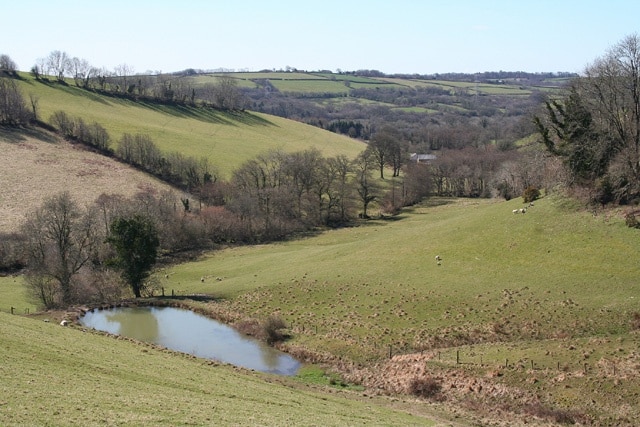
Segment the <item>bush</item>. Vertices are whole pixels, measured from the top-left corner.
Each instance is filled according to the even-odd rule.
[[[529,203],[533,201],[538,199],[540,196],[540,192],[538,188],[530,186],[524,190],[523,195],[522,195],[524,203]]]
[[[410,382],[409,387],[409,393],[413,395],[418,397],[427,398],[431,399],[436,397],[440,393],[441,389],[441,384],[435,379],[431,377],[427,377],[425,378],[415,378]]]
[[[640,312],[635,312],[632,314],[631,325],[632,330],[640,330]]]
[[[267,318],[263,324],[263,330],[268,344],[272,344],[276,342],[283,341],[285,336],[282,332],[287,326],[283,319],[277,315],[272,315]]]
[[[545,407],[538,403],[532,404],[525,407],[525,412],[533,416],[551,421],[558,424],[575,424],[579,421],[584,421],[584,416],[574,411],[559,409]]]
[[[637,219],[634,212],[630,212],[625,215],[625,222],[628,227],[633,228],[640,228],[640,223]]]

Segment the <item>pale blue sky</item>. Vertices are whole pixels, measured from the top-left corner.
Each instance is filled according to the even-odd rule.
[[[626,36],[640,31],[640,0],[541,0],[537,1],[473,0],[315,0],[240,0],[232,1],[210,0],[102,0],[0,0],[0,53],[8,54],[22,70],[29,70],[36,60],[56,49],[89,61],[93,66],[112,68],[125,63],[137,72],[154,71],[171,72],[188,68],[249,70],[278,69],[289,66],[304,70],[340,70],[376,69],[386,73],[421,73],[508,71],[561,71],[578,72]]]

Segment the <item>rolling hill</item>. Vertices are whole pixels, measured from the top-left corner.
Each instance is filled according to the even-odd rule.
[[[344,425],[348,424],[429,425],[432,411],[448,407],[461,425],[504,424],[564,424],[637,425],[640,362],[639,243],[637,231],[624,225],[624,210],[590,211],[557,194],[547,194],[524,214],[511,213],[522,206],[521,200],[431,199],[393,218],[362,222],[359,226],[305,236],[275,244],[230,248],[203,255],[198,261],[164,267],[156,272],[159,283],[181,296],[204,293],[216,297],[216,303],[191,303],[200,309],[231,312],[239,319],[280,315],[288,324],[292,339],[283,345],[286,350],[339,373],[345,381],[364,385],[363,393],[337,392],[335,388],[310,389],[298,383],[246,372],[135,343],[42,322],[43,317],[57,319],[65,313],[45,313],[27,318],[0,313],[0,343],[6,360],[0,367],[0,423],[18,426],[26,421],[94,424],[123,423],[154,425],[188,423]],[[269,148],[296,150],[316,146],[326,154],[357,155],[363,144],[294,122],[255,113],[225,113],[155,105],[96,95],[70,86],[48,84],[22,79],[23,93],[37,95],[42,118],[58,109],[103,124],[116,138],[123,133],[147,132],[163,150],[178,150],[187,155],[206,155],[227,174],[243,161]],[[3,227],[11,231],[13,222],[48,193],[66,188],[85,194],[87,202],[102,191],[134,191],[151,186],[166,187],[133,170],[69,144],[44,131],[1,132],[0,137]],[[21,278],[0,277],[0,310],[33,308],[21,291]],[[430,400],[406,396],[412,379],[429,378],[439,391]],[[398,396],[391,400],[372,397],[378,393]]]
[[[37,98],[38,117],[46,122],[55,111],[62,110],[72,117],[80,117],[87,123],[97,122],[107,129],[115,144],[124,133],[149,135],[162,152],[178,151],[186,156],[205,157],[217,168],[224,177],[229,177],[232,171],[247,160],[270,150],[298,151],[317,147],[326,157],[341,154],[353,157],[364,149],[364,144],[353,139],[331,133],[318,128],[282,118],[254,112],[225,111],[131,101],[127,99],[102,95],[75,87],[71,84],[66,84],[38,81],[24,73],[19,83],[24,96]]]

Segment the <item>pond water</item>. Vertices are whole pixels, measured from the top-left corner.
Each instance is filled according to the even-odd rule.
[[[227,325],[188,310],[169,307],[122,307],[103,310],[95,310],[87,313],[78,321],[84,326],[154,344],[202,358],[212,359],[250,369],[282,375],[295,375],[300,367],[300,362],[290,356],[248,336],[242,334]]]

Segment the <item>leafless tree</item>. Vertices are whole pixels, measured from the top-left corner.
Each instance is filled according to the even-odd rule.
[[[117,88],[117,92],[125,93],[132,92],[131,81],[133,80],[134,68],[126,64],[120,64],[114,68],[114,72],[113,74],[115,77]]]
[[[3,71],[8,73],[9,74],[15,74],[17,70],[17,64],[11,59],[9,55],[4,54],[0,54],[0,71]]]
[[[32,109],[33,119],[37,121],[38,119],[38,112],[39,96],[36,95],[30,92],[29,97],[30,102]]]
[[[370,151],[366,150],[354,160],[354,168],[356,176],[356,190],[362,203],[362,208],[363,208],[361,216],[364,218],[368,218],[368,207],[378,196],[379,189],[371,175],[372,170],[376,161]]]
[[[71,59],[66,52],[62,51],[55,50],[50,53],[46,60],[47,67],[50,73],[54,73],[55,76],[58,81],[62,82],[67,74],[70,70],[72,65]]]
[[[211,103],[217,108],[224,110],[235,110],[242,107],[242,95],[238,89],[236,79],[226,75],[217,76],[217,82],[214,84],[207,84],[201,91],[201,97],[206,101]]]
[[[46,199],[41,207],[29,216],[21,229],[26,238],[26,251],[28,258],[28,269],[27,280],[32,290],[41,295],[41,302],[47,306],[60,303],[66,305],[72,303],[74,299],[74,278],[93,256],[93,251],[96,245],[95,216],[90,212],[81,210],[68,192],[64,192]],[[59,299],[52,296],[53,293],[59,295]]]
[[[4,77],[0,77],[0,125],[19,126],[28,123],[31,118],[31,115],[26,105],[26,103],[18,87],[13,79]]]
[[[576,185],[591,187],[603,182],[613,201],[626,202],[640,196],[640,36],[634,34],[626,37],[585,69],[584,76],[574,79],[563,99],[546,101],[546,112],[534,118],[544,144],[551,154],[562,158]],[[602,194],[597,197],[601,201],[610,198]]]

